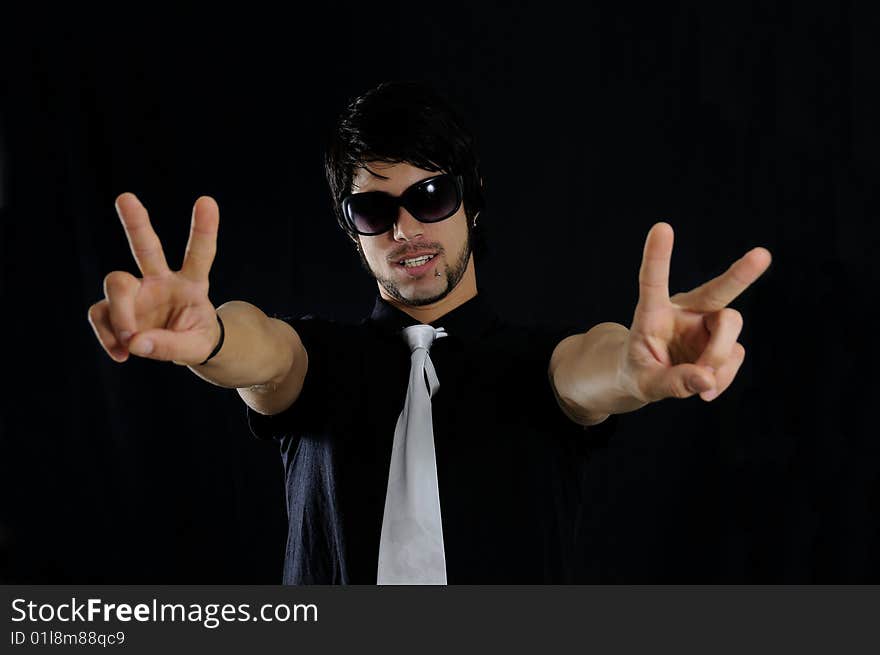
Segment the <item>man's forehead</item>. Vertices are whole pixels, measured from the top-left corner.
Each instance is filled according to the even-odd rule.
[[[393,163],[377,161],[365,162],[354,170],[352,181],[352,192],[361,192],[375,190],[397,193],[401,192],[409,186],[438,173],[416,167],[406,162],[397,162]]]

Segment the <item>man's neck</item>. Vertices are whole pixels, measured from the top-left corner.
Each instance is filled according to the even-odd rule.
[[[387,302],[396,308],[404,312],[421,323],[428,324],[435,321],[477,295],[476,279],[473,256],[471,255],[464,274],[452,291],[437,302],[426,305],[418,306],[407,304],[389,296],[383,287],[379,285],[380,296]]]

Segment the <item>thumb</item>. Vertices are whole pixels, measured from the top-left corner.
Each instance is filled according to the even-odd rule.
[[[162,361],[173,361],[180,364],[200,364],[209,354],[212,346],[208,342],[205,335],[201,332],[191,330],[180,332],[164,329],[150,329],[135,334],[129,343],[129,353],[142,357]]]
[[[710,389],[714,388],[716,384],[715,374],[712,368],[693,364],[681,364],[664,369],[653,383],[654,391],[653,395],[658,399],[673,397],[678,398],[686,398]]]

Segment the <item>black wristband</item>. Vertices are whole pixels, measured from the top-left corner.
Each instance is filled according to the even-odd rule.
[[[217,355],[221,348],[224,342],[225,334],[225,330],[224,325],[218,313],[216,314],[220,329],[220,336],[219,340],[217,344],[209,356],[202,362],[198,365],[200,366],[205,364],[216,355]]]

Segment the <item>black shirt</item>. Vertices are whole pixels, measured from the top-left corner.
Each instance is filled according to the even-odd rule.
[[[591,436],[563,414],[554,397],[547,371],[553,349],[564,336],[585,331],[588,327],[545,329],[512,325],[500,319],[478,295],[432,323],[447,330],[448,337],[436,340],[429,351],[441,386],[431,400],[448,584],[571,583],[578,551],[574,538],[582,498],[581,478]],[[311,316],[285,319],[298,332],[310,359],[301,395],[289,409],[269,417],[247,409],[250,428],[255,436],[279,440],[285,472],[289,529],[283,580],[284,584],[375,584],[381,528],[394,430],[406,396],[411,354],[400,333],[403,328],[418,322],[379,297],[370,316],[357,324],[344,324]],[[608,421],[586,431],[607,432],[614,423]]]

